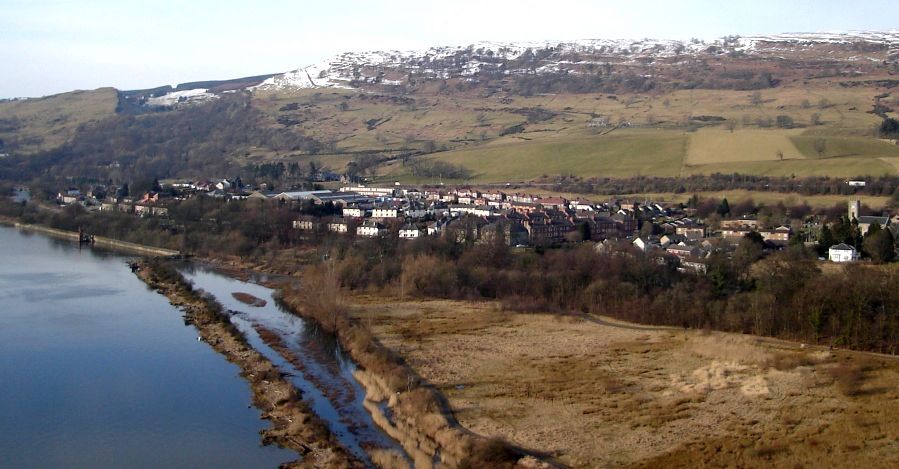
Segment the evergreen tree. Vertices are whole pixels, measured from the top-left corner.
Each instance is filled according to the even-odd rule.
[[[895,248],[892,233],[888,230],[883,229],[877,223],[871,225],[864,238],[863,244],[864,252],[876,263],[884,263],[892,261],[895,256]]]
[[[823,249],[827,249],[836,244],[834,241],[834,234],[826,224],[819,233],[818,240],[819,246]]]
[[[727,215],[731,212],[729,204],[726,198],[723,198],[717,209],[717,213],[723,217]]]

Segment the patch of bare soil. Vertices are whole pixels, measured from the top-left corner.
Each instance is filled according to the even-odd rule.
[[[688,466],[802,467],[819,465],[825,456],[828,466],[899,466],[899,400],[897,364],[893,359],[863,354],[802,349],[794,345],[742,335],[637,327],[608,320],[599,324],[576,317],[502,312],[495,304],[445,301],[404,301],[358,296],[353,305],[353,317],[369,326],[380,342],[401,355],[422,377],[435,385],[447,398],[461,425],[481,435],[502,437],[525,448],[551,453],[562,463],[575,467],[635,466],[655,467]]]

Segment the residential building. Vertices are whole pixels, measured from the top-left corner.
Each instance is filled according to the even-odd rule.
[[[858,258],[857,250],[853,247],[842,243],[829,247],[828,253],[830,261],[842,263],[843,262],[855,262]]]
[[[399,233],[399,239],[414,239],[422,236],[422,230],[417,227],[410,224],[407,224],[400,228]]]
[[[372,218],[379,219],[392,219],[399,218],[400,214],[398,209],[394,208],[386,208],[382,207],[380,208],[374,208],[372,211]]]
[[[357,227],[356,233],[358,236],[369,237],[377,237],[386,235],[387,231],[384,225],[372,220],[370,220]]]
[[[335,218],[330,221],[327,226],[329,232],[342,233],[348,233],[349,229],[348,228],[348,224],[346,220],[342,218]]]

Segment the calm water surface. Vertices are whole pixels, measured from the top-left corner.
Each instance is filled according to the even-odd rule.
[[[373,465],[363,448],[378,448],[391,449],[405,456],[404,449],[379,428],[363,405],[365,391],[353,376],[356,366],[340,347],[335,336],[322,330],[316,323],[304,320],[285,309],[275,300],[272,290],[264,286],[231,278],[202,267],[186,267],[182,272],[195,286],[211,294],[231,313],[232,321],[245,335],[251,345],[289,375],[288,379],[302,392],[303,397],[326,423],[331,431],[344,446],[368,466]],[[300,360],[303,366],[297,367],[285,359],[263,341],[258,332],[262,329],[275,334],[292,355]],[[234,292],[244,292],[267,301],[264,307],[249,306],[233,298]]]
[[[165,297],[150,290],[129,271],[124,257],[86,249],[80,251],[76,245],[0,226],[0,467],[28,468],[77,467],[101,468],[138,467],[242,468],[273,467],[297,457],[294,453],[274,447],[260,447],[258,432],[268,424],[259,419],[259,410],[247,407],[252,402],[249,387],[238,375],[240,370],[197,339],[196,330],[183,324],[181,312],[169,305]]]

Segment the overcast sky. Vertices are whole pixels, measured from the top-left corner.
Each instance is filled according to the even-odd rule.
[[[156,0],[148,3],[129,0],[0,0],[0,98],[47,95],[72,90],[113,86],[124,90],[210,79],[223,79],[286,71],[317,62],[339,52],[379,49],[418,49],[436,45],[466,45],[486,39],[495,41],[600,38],[714,39],[723,35],[767,33],[899,28],[899,11],[894,0],[855,1],[727,0],[704,1],[644,0],[640,1],[518,0],[513,1],[463,0],[432,2],[421,0],[342,1],[265,0],[261,2],[221,0]]]

